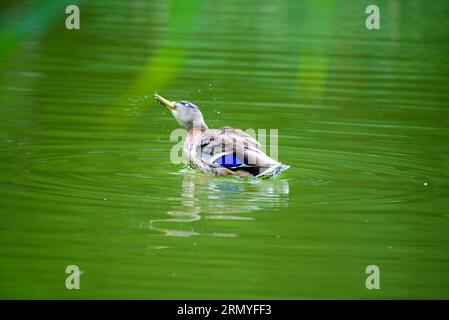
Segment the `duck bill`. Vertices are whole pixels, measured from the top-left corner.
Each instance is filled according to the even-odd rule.
[[[175,102],[170,101],[157,94],[155,94],[154,97],[156,101],[157,101],[164,106],[170,111],[174,110],[174,106]]]

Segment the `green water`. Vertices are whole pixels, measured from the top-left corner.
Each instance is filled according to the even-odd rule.
[[[15,1],[1,1],[0,25],[0,298],[95,298],[190,299],[431,298],[449,298],[449,80],[449,3],[445,1],[375,1],[381,11],[381,30],[365,29],[365,9],[372,1],[177,1]],[[174,100],[190,100],[200,106],[209,126],[279,130],[279,160],[292,167],[277,180],[267,181],[217,178],[194,173],[170,162],[170,134],[178,125],[170,115],[150,98],[155,91]],[[81,11],[81,30],[65,30],[65,6],[78,3]],[[380,290],[365,289],[365,269],[369,264],[380,267]],[[82,270],[79,290],[67,290],[65,268],[73,263]]]

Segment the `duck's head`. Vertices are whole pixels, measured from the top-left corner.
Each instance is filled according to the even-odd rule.
[[[190,102],[186,101],[180,101],[176,102],[174,101],[170,101],[157,94],[154,95],[155,100],[159,102],[169,110],[180,125],[186,129],[189,130],[193,128],[199,128],[203,129],[207,127],[205,123],[201,112],[198,107],[194,104]]]

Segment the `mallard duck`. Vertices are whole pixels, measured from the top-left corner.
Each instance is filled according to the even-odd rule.
[[[196,105],[187,101],[170,101],[155,93],[154,98],[169,110],[180,125],[189,131],[184,141],[183,152],[189,166],[195,169],[198,169],[207,174],[221,176],[227,176],[231,175],[238,176],[264,178],[275,178],[290,167],[271,158],[260,150],[261,144],[248,134],[239,129],[229,127],[225,127],[218,129],[209,129],[204,120],[202,113]]]

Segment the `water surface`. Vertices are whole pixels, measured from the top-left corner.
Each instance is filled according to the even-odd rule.
[[[377,1],[381,11],[381,30],[368,30],[364,27],[366,1],[260,1],[256,3],[237,1],[57,1],[2,1],[0,23],[0,298],[12,298],[273,299],[346,298],[449,298],[449,173],[449,84],[449,4],[444,1]],[[170,115],[150,98],[155,91],[174,100],[190,100],[200,106],[209,127],[233,126],[245,129],[279,129],[279,159],[292,167],[277,180],[266,181],[209,177],[170,163],[170,134],[178,125]],[[82,29],[70,31],[64,28],[66,4],[80,4]],[[81,290],[70,291],[65,288],[65,268],[73,263],[82,269]],[[381,290],[365,289],[365,268],[373,263],[381,269]]]

